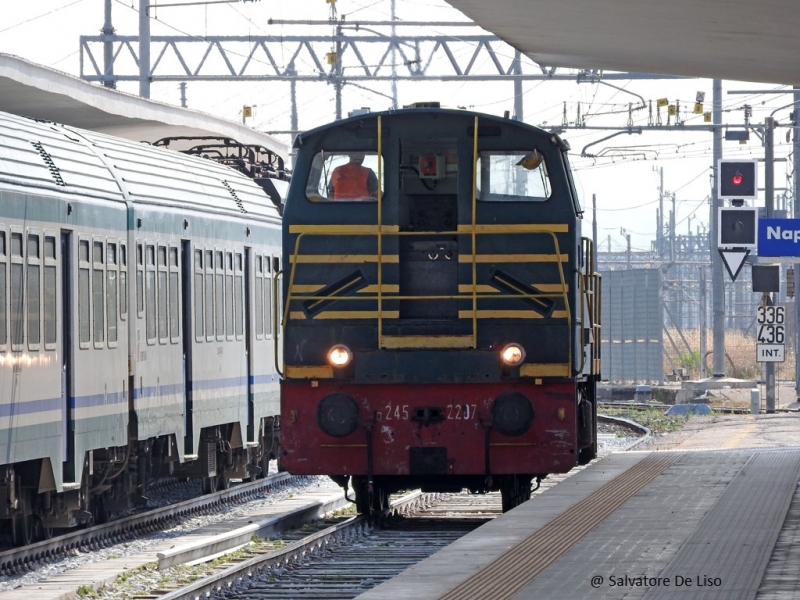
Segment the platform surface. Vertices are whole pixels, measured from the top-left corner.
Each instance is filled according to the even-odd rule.
[[[357,600],[504,600],[625,598],[632,599],[800,599],[800,563],[794,555],[800,531],[800,494],[796,494],[800,470],[800,418],[796,416],[743,418],[734,424],[729,418],[716,424],[728,435],[724,443],[717,444],[722,434],[713,427],[704,435],[715,449],[701,449],[699,430],[671,445],[676,449],[613,454],[602,459],[512,511],[492,521],[391,580],[359,596]],[[770,429],[780,440],[771,447],[755,432]]]

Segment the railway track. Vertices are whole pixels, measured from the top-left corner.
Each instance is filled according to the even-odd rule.
[[[279,473],[259,480],[234,486],[226,490],[194,498],[121,518],[108,523],[74,531],[20,548],[11,549],[0,552],[0,575],[11,576],[30,571],[71,552],[96,549],[110,544],[120,542],[161,530],[174,520],[217,509],[226,504],[237,504],[246,501],[254,495],[279,488],[291,481],[300,479],[285,473]]]
[[[359,515],[323,528],[318,524],[311,530],[307,527],[282,537],[283,548],[259,543],[252,550],[236,554],[228,561],[215,565],[214,570],[191,584],[173,589],[151,588],[136,596],[166,600],[193,600],[206,597],[257,600],[318,600],[334,598],[341,600],[352,598],[394,576],[502,513],[499,492],[484,495],[458,494],[425,494],[414,492],[392,502],[390,510],[379,518],[371,520]],[[577,467],[568,473],[548,476],[532,494],[533,498],[584,468]],[[642,433],[642,425],[610,417],[608,421]],[[109,592],[108,598],[119,597],[119,590]]]
[[[623,408],[627,410],[643,411],[647,410],[658,409],[668,410],[673,405],[660,403],[637,403],[620,401],[622,402],[599,402],[598,406],[604,408]],[[713,413],[730,414],[750,414],[750,408],[727,407],[717,406],[709,406]],[[785,409],[780,409],[783,413]]]
[[[193,583],[175,590],[150,590],[151,597],[163,600],[186,600],[204,597],[238,598],[240,593],[253,600],[294,599],[352,598],[390,578],[473,530],[488,520],[502,514],[499,493],[477,496],[466,494],[425,494],[415,492],[394,501],[389,511],[378,519],[356,516],[309,534],[301,531],[283,540],[289,542],[283,547],[268,552],[236,557],[234,561],[219,565],[216,571]]]
[[[397,501],[391,514],[378,523],[361,517],[347,518],[341,515],[304,526],[276,541],[262,539],[269,536],[252,524],[219,535],[215,534],[184,546],[176,543],[169,551],[158,553],[158,565],[126,572],[125,581],[137,579],[135,591],[121,591],[111,576],[91,586],[100,593],[99,598],[194,598],[204,594],[235,594],[237,589],[249,587],[252,575],[266,588],[286,575],[289,588],[294,589],[303,581],[330,580],[341,586],[350,585],[358,594],[392,576],[469,531],[476,521],[483,522],[500,514],[499,496],[446,495],[439,499],[432,495],[415,493]],[[280,487],[289,481],[289,475],[282,474],[251,484],[243,484],[222,492],[128,518],[49,541],[50,549],[41,543],[25,549],[0,553],[1,564],[10,572],[30,570],[56,558],[60,553],[93,549],[160,530],[177,516],[215,510],[224,502],[245,502],[250,495],[263,492],[265,487]],[[395,532],[396,540],[380,538],[379,548],[388,548],[386,561],[399,567],[369,567],[367,571],[360,571],[354,567],[323,567],[319,574],[304,571],[299,565],[318,560],[318,556],[349,555],[351,544],[371,546],[374,537],[384,530]],[[256,543],[217,560],[212,573],[198,567],[190,577],[184,564],[214,555],[218,556],[247,543],[257,531]],[[296,526],[317,516],[282,513],[273,520],[284,522],[275,526],[274,531],[286,531],[288,521]],[[601,422],[608,422],[643,435],[647,430],[634,422],[614,417],[600,417]],[[582,468],[578,467],[568,474],[548,476],[534,495],[554,486]],[[402,548],[402,539],[420,537],[426,540],[422,548]],[[188,587],[176,587],[195,577],[203,577]],[[292,598],[286,595],[270,596],[262,589],[262,597]],[[357,578],[359,573],[370,572],[373,576]],[[416,531],[413,535],[403,533],[405,527]],[[394,547],[399,558],[389,558]],[[425,532],[426,526],[431,528],[430,540]],[[172,590],[167,581],[174,581]]]

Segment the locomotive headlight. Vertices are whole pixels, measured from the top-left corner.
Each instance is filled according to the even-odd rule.
[[[524,361],[526,355],[524,349],[518,344],[512,343],[507,345],[502,349],[501,354],[502,361],[508,365],[512,366],[516,366],[520,364]]]
[[[343,367],[350,363],[352,359],[352,353],[346,345],[337,344],[330,349],[327,355],[327,358],[330,364],[335,367]]]

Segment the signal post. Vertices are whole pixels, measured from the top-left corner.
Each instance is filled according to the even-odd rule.
[[[766,227],[774,221],[789,221],[785,219],[772,219],[772,202],[770,184],[767,185],[766,219],[759,220],[757,207],[744,207],[745,199],[755,201],[757,194],[757,160],[727,160],[721,159],[718,164],[719,180],[718,198],[731,200],[730,208],[720,208],[718,216],[719,231],[718,248],[731,279],[735,281],[749,253],[757,248],[759,257],[780,256],[781,249],[774,248],[769,242],[775,235],[775,225],[767,232]],[[762,292],[762,303],[757,312],[757,361],[765,363],[766,395],[766,410],[769,414],[775,411],[775,362],[783,362],[785,358],[785,308],[773,306],[772,292],[779,292],[780,269],[778,265],[752,265],[753,292]],[[797,242],[800,249],[800,220],[797,221]]]

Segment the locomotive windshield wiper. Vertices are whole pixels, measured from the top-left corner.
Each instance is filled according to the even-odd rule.
[[[307,300],[302,303],[303,312],[308,318],[312,318],[316,315],[325,310],[333,303],[345,296],[353,294],[367,286],[363,273],[359,270],[325,287],[314,294],[314,299]]]
[[[543,292],[539,290],[534,286],[522,282],[497,268],[492,268],[490,272],[489,283],[498,290],[522,296],[520,299],[548,319],[553,313],[556,303],[554,299],[545,297],[531,297],[532,294],[542,294]]]

